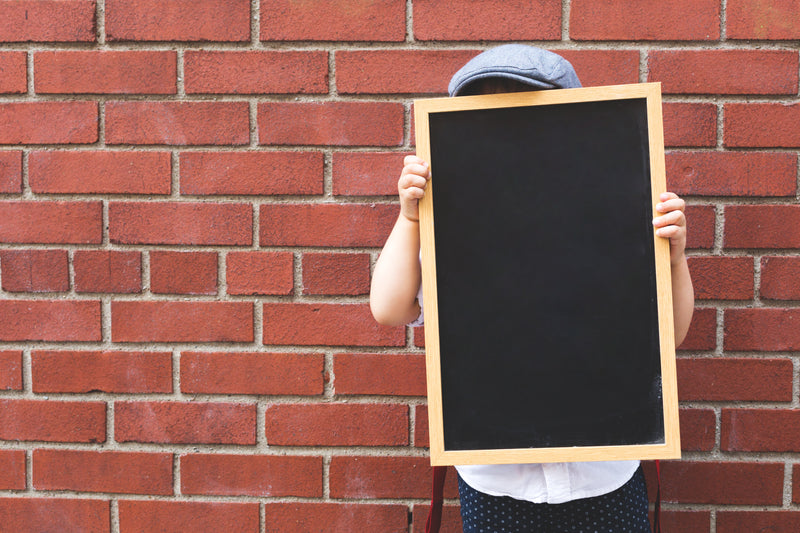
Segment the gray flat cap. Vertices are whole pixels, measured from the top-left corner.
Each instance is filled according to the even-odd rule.
[[[582,86],[572,66],[567,60],[556,54],[536,47],[520,44],[506,44],[486,51],[473,58],[454,74],[448,86],[449,96],[456,96],[469,83],[482,78],[501,77],[515,80],[532,86],[532,90],[539,89],[570,88]]]

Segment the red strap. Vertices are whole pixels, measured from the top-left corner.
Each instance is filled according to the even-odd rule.
[[[654,533],[661,533],[661,493],[660,495],[661,487],[660,464],[660,460],[655,460],[655,464],[657,477],[657,487],[654,511]]]
[[[445,479],[447,471],[447,467],[441,466],[434,466],[433,469],[432,495],[430,508],[426,526],[426,533],[438,533],[440,528],[443,503],[443,492]]]

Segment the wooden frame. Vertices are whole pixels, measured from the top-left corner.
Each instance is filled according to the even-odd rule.
[[[437,283],[437,249],[434,219],[436,201],[438,160],[431,145],[431,120],[456,112],[461,114],[504,109],[540,111],[545,106],[571,105],[595,102],[617,102],[634,100],[646,108],[646,144],[649,148],[650,198],[652,202],[647,208],[652,213],[660,193],[666,190],[661,106],[660,83],[641,84],[448,98],[421,99],[414,101],[417,155],[430,162],[432,178],[420,207],[426,354],[431,464],[436,465],[530,463],[636,459],[657,459],[680,458],[680,450],[670,269],[668,241],[655,236],[651,225],[655,278],[654,285],[658,311],[656,344],[660,361],[660,391],[663,420],[663,440],[656,442],[628,443],[617,445],[582,443],[575,445],[561,443],[554,446],[519,446],[483,448],[459,447],[455,450],[446,446],[445,435],[442,380],[442,356],[440,342],[440,304]],[[575,217],[585,216],[589,224],[597,214],[576,208]],[[492,334],[484,330],[479,335]]]

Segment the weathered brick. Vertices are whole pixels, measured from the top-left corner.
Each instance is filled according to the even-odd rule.
[[[745,104],[729,103],[724,106],[724,144],[728,147],[782,147],[793,148],[800,147],[800,104],[760,103],[749,103]]]
[[[335,456],[331,459],[330,470],[330,492],[332,498],[430,498],[431,467],[427,458],[395,456],[391,457],[369,456]],[[454,473],[451,469],[446,481],[444,494],[445,498],[457,497],[458,493]]]
[[[36,201],[0,201],[0,242],[7,243],[69,244],[98,244],[102,242],[102,202],[45,201],[38,200]]]
[[[0,3],[0,42],[90,42],[95,40],[95,0],[11,0]]]
[[[716,441],[716,415],[712,409],[680,409],[680,428],[681,448],[685,451],[710,451],[714,448]]]
[[[22,192],[22,151],[2,151],[0,154],[0,193],[7,193],[18,194]]]
[[[400,396],[426,396],[426,374],[424,354],[334,354],[334,360],[335,390],[337,395],[377,395]]]
[[[0,268],[2,268],[2,289],[11,292],[63,292],[69,290],[69,273],[68,256],[66,250],[1,250],[0,255]]]
[[[765,2],[758,0],[728,0],[726,8],[726,35],[728,39],[783,40],[796,40],[800,38],[800,0],[772,0]]]
[[[800,411],[787,409],[783,410],[775,409],[723,409],[721,419],[721,435],[720,448],[725,451],[752,452],[797,452],[800,448],[800,426],[799,422]]]
[[[639,52],[630,50],[553,50],[554,52],[568,60],[573,66],[583,86],[587,87],[635,83],[639,82]]]
[[[793,364],[789,359],[739,359],[727,357],[725,358],[705,358],[695,359],[679,358],[677,362],[677,371],[679,387],[679,400],[684,401],[752,401],[789,402],[792,398]]]
[[[24,490],[26,487],[26,454],[24,450],[0,450],[0,490]],[[0,500],[0,509],[2,509],[2,500]],[[0,510],[0,516],[2,516],[2,510]]]
[[[0,390],[22,390],[23,383],[22,378],[22,351],[0,351]]]
[[[442,512],[440,528],[440,533],[463,533],[462,520],[460,512],[460,506],[445,503],[442,508]],[[430,508],[430,503],[424,504],[414,504],[412,508],[412,513],[413,531],[425,531],[425,529]]]
[[[80,341],[95,342],[101,340],[101,307],[99,301],[49,300],[0,300],[0,339],[4,341],[48,341],[55,342]]]
[[[708,299],[751,300],[754,296],[754,259],[749,257],[729,257],[706,256],[702,257],[690,257],[688,261],[690,269],[695,296],[699,300]]]
[[[387,152],[334,152],[332,159],[332,190],[334,195],[349,196],[383,196],[398,195],[398,179],[403,166],[403,158],[409,153]]]
[[[725,309],[724,348],[730,351],[737,350],[752,351],[793,351],[800,350],[800,309],[788,308],[753,308],[749,309]]]
[[[800,300],[800,257],[767,256],[761,259],[760,297],[764,299],[785,300]]]
[[[663,531],[679,531],[682,533],[708,533],[710,530],[710,512],[705,510],[695,511],[685,511],[661,508],[661,526]],[[654,492],[649,490],[650,494],[654,494]]]
[[[74,253],[73,266],[75,273],[75,291],[81,293],[85,292],[96,293],[139,293],[142,289],[142,265],[141,252],[135,251],[101,250],[79,250]]]
[[[166,501],[137,501],[121,500],[119,504],[119,525],[121,533],[147,533],[167,530],[174,533],[213,533],[223,531],[227,533],[259,533],[259,503]]]
[[[405,531],[408,525],[407,506],[397,504],[327,503],[311,502],[300,503],[265,503],[265,519],[268,530],[281,531],[312,531],[316,533],[335,533],[362,530],[365,524],[369,525],[369,531]]]
[[[304,253],[302,260],[303,294],[342,295],[355,295],[368,294],[370,286],[370,258],[369,254],[337,253]]]
[[[155,250],[150,252],[150,288],[153,293],[168,294],[199,294],[212,295],[217,293],[218,273],[218,254],[214,252],[196,252],[162,251]]]
[[[783,489],[784,468],[783,463],[765,462],[703,462],[686,460],[686,461],[661,461],[662,502],[738,505],[781,505]]]
[[[701,309],[695,309],[690,327],[686,338],[678,348],[684,350],[713,350],[716,346],[716,309],[712,308],[705,308]]]
[[[736,205],[725,207],[725,220],[724,243],[725,248],[800,248],[800,206],[794,205]]]
[[[106,404],[102,402],[78,401],[69,402],[19,399],[0,399],[0,440],[13,441],[81,442],[86,443],[104,442],[106,438]]]
[[[15,94],[25,93],[27,90],[27,56],[25,52],[0,52],[0,93]]]
[[[229,252],[226,257],[226,271],[227,293],[239,295],[283,295],[292,294],[294,287],[294,258],[291,252],[242,251],[244,252]]]
[[[685,211],[687,222],[687,248],[692,249],[696,249],[703,248],[708,249],[713,247],[716,233],[715,222],[716,215],[714,206],[708,205],[692,205],[686,207]]]
[[[45,498],[26,497],[24,498],[0,498],[0,521],[7,530],[16,533],[40,533],[46,531],[57,531],[61,533],[111,533],[110,501],[98,499],[74,499],[49,497]]]
[[[665,145],[669,147],[681,147],[685,146],[708,147],[715,146],[717,141],[717,108],[714,104],[700,103],[686,103],[671,102],[663,104],[663,117],[664,139]]]
[[[98,140],[98,104],[94,102],[70,101],[57,102],[13,102],[0,104],[0,144],[84,144],[93,143]]]

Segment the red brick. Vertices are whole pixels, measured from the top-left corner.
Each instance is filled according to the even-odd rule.
[[[109,202],[109,235],[112,243],[129,244],[174,244],[197,245],[244,245],[248,246],[252,244],[252,209],[250,205],[225,203],[175,202]]]
[[[800,411],[794,410],[762,409],[723,409],[721,420],[721,449],[725,451],[760,452],[795,452],[800,450]]]
[[[82,393],[95,392],[118,393],[172,393],[172,368],[171,353],[164,352],[62,351],[34,351],[31,355],[32,386],[34,393]]]
[[[63,292],[69,290],[69,273],[68,256],[66,250],[2,250],[0,254],[0,267],[2,267],[2,289],[11,292]]]
[[[133,501],[121,500],[119,504],[119,530],[124,533],[150,533],[156,531],[168,531],[176,533],[215,533],[221,531],[228,533],[259,533],[259,503],[165,501]]]
[[[334,152],[332,159],[332,190],[334,195],[349,196],[385,196],[396,195],[398,191],[397,185],[399,176],[402,169],[404,156],[410,154],[406,152]]]
[[[328,53],[322,51],[188,51],[185,55],[185,86],[187,94],[323,94],[328,92]]]
[[[772,0],[765,2],[758,0],[728,0],[726,10],[726,35],[728,39],[785,40],[800,39],[800,0]]]
[[[260,238],[259,242],[261,246],[314,246],[343,247],[378,247],[383,245],[397,218],[398,210],[396,205],[382,204],[265,204],[260,206]]]
[[[785,300],[800,300],[800,257],[789,257],[772,256],[761,258],[760,296],[764,299]]]
[[[259,143],[270,145],[324,145],[347,146],[399,146],[403,141],[404,110],[402,104],[389,102],[269,102],[258,104],[258,119]]]
[[[409,420],[407,405],[366,404],[329,404],[277,404],[266,407],[266,439],[270,445],[301,446],[404,446],[409,444],[408,430]]]
[[[27,92],[27,54],[24,52],[0,52],[0,93],[19,94]]]
[[[734,205],[725,208],[725,221],[724,244],[725,248],[800,248],[800,205]]]
[[[695,298],[700,300],[708,299],[747,300],[752,299],[754,295],[754,262],[752,257],[730,257],[706,256],[704,257],[690,257],[688,261],[694,288]]]
[[[311,502],[302,503],[265,503],[267,531],[305,531],[319,533],[336,533],[363,530],[366,524],[370,532],[393,532],[406,531],[408,526],[407,506],[396,504],[325,503]]]
[[[691,206],[687,206],[685,210],[688,230],[687,235],[687,248],[692,249],[696,249],[703,248],[708,249],[714,247],[715,235],[715,220],[716,216],[714,206],[708,205],[695,205]]]
[[[0,450],[0,490],[24,490],[26,487],[26,454],[24,450]],[[0,510],[3,504],[0,501]],[[0,516],[2,516],[2,511],[0,511]]]
[[[414,405],[415,413],[414,438],[414,447],[426,448],[430,446],[429,438],[429,425],[427,405]]]
[[[413,5],[414,28],[414,37],[418,40],[465,40],[469,41],[490,40],[498,41],[515,40],[557,40],[561,38],[561,3],[556,0],[508,0],[501,2],[494,0],[453,0],[446,2],[434,0],[416,0]]]
[[[218,256],[216,252],[194,252],[160,251],[150,251],[150,289],[152,293],[173,294],[199,294],[212,295],[217,294],[218,272]]]
[[[37,94],[175,94],[177,90],[177,54],[173,51],[73,51],[37,52],[34,57],[34,89]]]
[[[568,60],[573,66],[576,71],[584,87],[637,83],[639,79],[639,65],[640,59],[638,51],[626,50],[552,50]]]
[[[743,104],[730,103],[725,105],[724,112],[724,144],[728,147],[800,147],[800,104],[761,103]]]
[[[157,453],[47,449],[33,450],[33,485],[36,490],[66,490],[82,492],[103,492],[133,494],[172,495],[172,453]]]
[[[720,38],[720,3],[716,0],[700,0],[690,3],[680,0],[643,0],[634,4],[622,3],[612,0],[573,0],[570,7],[569,33],[572,40],[689,40],[693,41],[716,40]]]
[[[675,103],[663,103],[663,117],[664,139],[665,145],[671,147],[691,146],[702,147],[712,147],[716,145],[717,139],[717,108],[715,104],[699,103]]]
[[[171,192],[171,161],[169,152],[77,151],[37,151],[31,153],[29,159],[29,178],[32,191],[38,193],[113,194],[157,194],[166,195]]]
[[[56,342],[79,341],[95,342],[101,340],[101,307],[99,301],[39,300],[0,300],[0,339],[4,341],[47,341]]]
[[[276,252],[249,251],[245,252],[228,252],[226,259],[227,294],[246,295],[287,295],[293,293],[294,283],[294,258],[292,252]]]
[[[2,151],[0,154],[0,193],[7,193],[18,194],[22,192],[22,151]]]
[[[661,523],[663,531],[669,531],[685,533],[708,533],[710,530],[710,511],[691,511],[667,510],[662,507],[661,514]]]
[[[648,58],[648,81],[660,81],[662,85],[662,92],[666,94],[798,94],[798,53],[789,51],[739,50],[670,50],[670,51],[651,51]]]
[[[463,533],[462,522],[460,511],[460,506],[454,505],[444,504],[442,508],[442,514],[440,528],[440,533]],[[413,504],[412,511],[413,531],[425,531],[430,504]]]
[[[189,444],[227,444],[254,445],[256,441],[256,404],[173,402],[154,402],[116,402],[114,407],[115,411],[115,441],[122,442],[166,443]]]
[[[320,354],[270,353],[216,353],[182,352],[180,362],[181,392],[196,394],[243,394],[266,395],[321,395],[324,391],[324,357]]]
[[[678,349],[685,350],[713,350],[716,346],[716,330],[717,328],[716,309],[712,308],[705,308],[699,309],[695,308],[690,327],[686,338],[678,347]]]
[[[90,401],[71,402],[13,399],[0,399],[0,440],[17,441],[78,442],[104,442],[106,438],[106,403]]]
[[[139,0],[132,2],[125,0],[105,0],[105,25],[108,41],[247,41],[250,37],[250,0],[172,0],[165,2],[158,0]]]
[[[111,305],[111,332],[113,342],[252,342],[254,338],[252,302],[228,302],[208,301],[204,302],[174,301],[114,301]]]
[[[263,303],[263,345],[320,345],[343,346],[401,346],[405,344],[405,327],[390,327],[378,325],[373,319],[368,304],[312,304],[290,303]]]
[[[744,531],[779,533],[789,533],[800,531],[800,512],[784,510],[754,511],[732,511],[718,510],[716,514],[716,533],[738,533]]]
[[[114,293],[140,293],[142,289],[142,265],[141,252],[135,251],[95,250],[79,250],[74,253],[73,266],[75,273],[75,292]]]
[[[424,354],[334,354],[335,391],[337,395],[377,395],[400,396],[426,396],[426,374]]]
[[[716,416],[713,410],[709,409],[680,409],[680,428],[681,448],[685,451],[712,451],[716,442]]]
[[[95,0],[11,0],[0,3],[0,41],[7,42],[90,42],[95,41]]]
[[[250,142],[248,102],[206,102],[194,101],[188,102],[126,101],[106,103],[106,140],[108,144],[162,145],[243,145]]]
[[[370,258],[369,254],[337,253],[305,253],[302,260],[303,294],[342,295],[360,295],[369,293],[370,283]]]
[[[26,498],[0,498],[0,521],[7,530],[16,533],[38,533],[54,531],[61,533],[111,533],[110,502],[106,500],[94,499],[41,498]]]
[[[205,454],[183,455],[180,461],[182,494],[245,495],[268,497],[298,497],[321,498],[323,494],[323,462],[321,456],[292,456]]]
[[[672,152],[666,154],[666,167],[668,187],[673,192],[684,195],[731,196],[794,196],[797,190],[796,176],[797,170],[797,158],[795,154],[783,153],[741,152]]]
[[[784,469],[783,463],[746,462],[701,462],[687,461],[661,461],[662,502],[735,505],[781,505],[783,489]]]
[[[331,459],[330,470],[330,498],[430,498],[430,490],[431,468],[427,457],[335,456]],[[458,497],[455,472],[451,469],[447,477],[444,494],[446,498]]]
[[[43,201],[0,201],[0,242],[7,243],[69,244],[100,244],[102,240],[102,202]]]
[[[760,308],[750,309],[726,309],[724,318],[725,322],[725,334],[724,346],[725,350],[782,351],[793,351],[800,350],[800,309]]]
[[[22,390],[23,383],[22,380],[22,351],[0,351],[0,390]]]
[[[405,40],[406,20],[406,4],[404,0],[386,0],[379,2],[356,0],[318,0],[314,2],[297,2],[293,0],[260,0],[260,40],[265,41],[399,41]]]
[[[0,104],[0,144],[82,144],[93,143],[98,140],[98,106],[97,102],[64,101],[62,102],[13,102]]]
[[[794,464],[792,467],[792,503],[800,503],[800,465]]]
[[[324,191],[324,161],[322,152],[251,152],[192,152],[182,153],[180,157],[181,194],[186,195],[321,195]]]
[[[737,359],[725,358],[678,359],[677,369],[679,388],[679,397],[681,401],[751,401],[790,402],[792,398],[793,364],[789,359]]]

